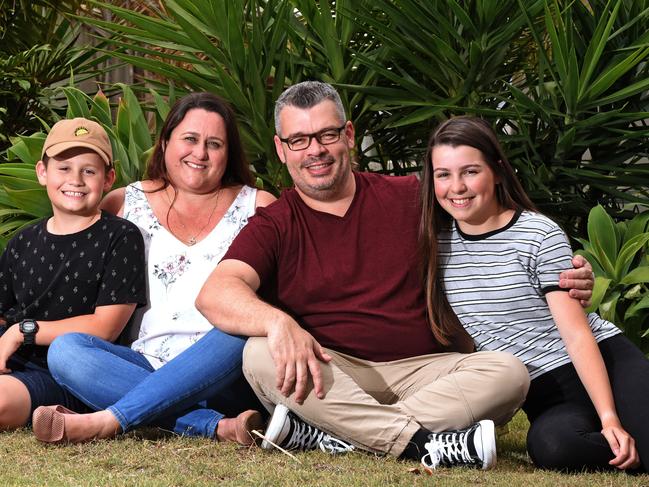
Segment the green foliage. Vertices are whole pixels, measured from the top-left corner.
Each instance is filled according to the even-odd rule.
[[[352,11],[348,12],[364,29],[379,40],[379,47],[374,51],[357,55],[363,69],[377,73],[377,83],[372,86],[356,86],[347,88],[365,93],[372,110],[386,114],[376,128],[386,135],[382,144],[383,151],[391,154],[391,161],[397,168],[405,168],[419,162],[426,141],[433,127],[451,114],[471,112],[493,117],[501,113],[496,110],[499,104],[491,93],[504,91],[504,80],[511,79],[521,65],[528,61],[528,51],[532,42],[525,30],[528,21],[515,0],[496,2],[458,2],[404,0],[399,2],[379,0],[372,4],[376,10],[384,12],[383,17],[377,17],[373,11],[365,12]],[[537,0],[525,6],[531,16],[536,16],[543,3]],[[398,136],[387,137],[390,132]]]
[[[385,149],[400,166],[418,160],[432,126],[451,115],[470,113],[485,117],[497,128],[500,138],[528,193],[541,209],[575,233],[585,235],[585,218],[590,208],[601,202],[610,212],[631,216],[623,210],[625,202],[646,204],[649,200],[649,168],[642,160],[648,152],[647,121],[649,117],[645,97],[649,84],[649,1],[601,0],[578,2],[504,0],[500,2],[461,2],[401,0],[376,0],[373,7],[386,13],[381,22],[356,12],[351,14],[382,42],[374,55],[359,55],[359,61],[370,70],[382,73],[377,86],[348,87],[366,93],[374,109],[389,114],[382,122],[385,128],[399,135],[387,140]]]
[[[577,252],[585,256],[593,266],[596,277],[592,306],[588,311],[597,311],[603,318],[613,322],[624,329],[626,335],[640,347],[645,353],[649,352],[649,212],[642,213],[629,221],[614,222],[602,206],[598,205],[590,211],[588,222],[588,240],[580,239],[584,251]]]
[[[350,0],[314,3],[310,0],[234,0],[227,2],[216,0],[173,0],[165,3],[165,9],[153,16],[116,7],[107,3],[97,2],[98,6],[110,10],[118,22],[84,18],[80,19],[106,31],[111,37],[112,55],[165,79],[164,85],[154,79],[148,80],[163,94],[168,82],[172,81],[178,91],[205,90],[216,93],[229,101],[237,114],[248,157],[267,190],[276,191],[292,184],[284,165],[279,162],[273,143],[273,103],[286,86],[305,79],[321,79],[338,85],[366,83],[373,74],[358,69],[354,60],[357,50],[367,50],[372,44],[354,21],[341,13],[352,8],[366,8],[371,2]],[[354,120],[359,133],[366,132],[377,113],[367,113],[362,94],[341,89],[343,102]]]
[[[357,160],[361,169],[401,174],[418,170],[429,131],[441,120],[455,114],[474,113],[489,119],[496,127],[528,192],[541,209],[577,234],[585,236],[585,220],[589,209],[599,202],[610,212],[628,216],[623,203],[649,203],[649,169],[640,161],[649,152],[646,122],[649,116],[643,94],[649,89],[649,0],[599,0],[563,2],[556,0],[451,1],[445,0],[347,0],[315,2],[311,0],[170,0],[157,12],[138,13],[100,1],[94,5],[112,11],[114,21],[81,19],[106,32],[111,54],[160,77],[165,81],[150,80],[163,95],[169,81],[180,91],[209,90],[229,100],[238,115],[250,160],[269,190],[290,185],[290,180],[273,147],[273,102],[285,86],[306,79],[322,79],[337,86],[358,134]]]
[[[256,2],[243,0],[198,2],[186,0],[174,0],[166,3],[166,13],[162,12],[156,18],[104,3],[96,4],[111,11],[114,16],[128,21],[128,25],[95,19],[82,19],[113,34],[113,56],[165,78],[164,84],[151,80],[160,93],[166,93],[167,81],[172,81],[180,93],[194,90],[211,91],[229,100],[235,108],[239,118],[242,137],[250,159],[260,176],[271,189],[290,185],[290,180],[283,166],[274,155],[272,118],[273,102],[285,84],[294,78],[296,58],[277,54],[289,52],[288,41],[289,24],[294,20],[290,3],[285,1]]]
[[[596,0],[565,2],[557,0],[467,0],[346,0],[314,2],[310,0],[170,0],[144,14],[115,6],[113,2],[93,2],[93,6],[111,11],[111,22],[95,17],[77,17],[106,34],[100,51],[146,71],[156,92],[153,98],[158,123],[169,110],[161,96],[198,90],[215,92],[229,101],[237,113],[247,154],[265,188],[276,192],[292,182],[276,155],[273,143],[273,103],[285,86],[307,79],[323,79],[337,86],[358,135],[356,159],[361,169],[400,174],[419,170],[426,141],[435,124],[452,115],[471,113],[487,118],[496,128],[525,187],[539,207],[575,235],[586,236],[588,210],[600,203],[608,213],[630,220],[633,204],[649,205],[649,165],[642,161],[649,153],[647,94],[649,87],[649,0]],[[636,269],[646,267],[645,248],[621,252],[626,238],[620,224],[613,225],[620,239],[594,255],[601,277],[612,280],[601,294],[600,311],[628,330],[641,325],[647,302],[631,297],[646,292],[646,284],[626,282]],[[120,162],[119,185],[137,179],[151,141],[134,96],[125,91],[111,139],[126,141],[114,150]],[[2,180],[0,199],[1,216],[2,236],[38,211],[38,198],[31,197],[38,188]],[[84,113],[93,107],[80,91],[65,89],[70,111]],[[96,101],[95,116],[109,126],[107,101]],[[20,138],[25,154],[40,142],[38,136]],[[20,159],[18,145],[9,154]]]
[[[97,121],[105,128],[111,141],[116,173],[115,188],[143,178],[147,161],[152,151],[153,139],[149,131],[145,113],[130,87],[121,84],[116,86],[121,90],[122,95],[118,103],[115,122],[113,122],[109,101],[101,90],[92,98],[76,88],[70,87],[61,88],[67,100],[67,111],[64,118],[83,117]],[[39,132],[29,136],[18,136],[12,139],[13,144],[7,151],[7,157],[10,162],[0,164],[0,247],[4,248],[7,242],[16,232],[39,219],[51,214],[51,206],[44,188],[38,183],[35,172],[35,165],[40,160],[46,133]],[[151,94],[156,100],[156,121],[164,120],[170,106],[152,89]],[[51,128],[46,126],[46,132]]]
[[[77,82],[100,73],[96,66],[105,59],[86,47],[75,45],[81,28],[72,24],[62,15],[77,9],[79,1],[54,2],[39,0],[29,2],[23,1],[0,1],[0,152],[10,146],[10,136],[29,133],[39,130],[42,120],[49,122],[57,119],[61,104],[55,85],[74,77]]]

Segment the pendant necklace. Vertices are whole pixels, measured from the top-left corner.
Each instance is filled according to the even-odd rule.
[[[187,246],[192,246],[197,243],[197,239],[205,229],[209,226],[211,219],[215,212],[217,207],[221,188],[219,188],[216,193],[215,203],[206,223],[198,232],[190,236],[186,241]],[[172,201],[167,191],[165,189],[165,193],[169,202],[169,208],[167,212],[166,219],[167,226],[172,234],[178,238],[171,228],[169,220],[169,215],[171,211],[173,203],[175,199]],[[183,230],[187,230],[186,226],[183,222],[182,215],[176,210],[179,217],[179,223]],[[179,240],[183,240],[179,238]]]

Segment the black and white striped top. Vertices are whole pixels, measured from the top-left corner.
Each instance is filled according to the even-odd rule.
[[[571,361],[545,301],[545,293],[560,289],[558,285],[560,272],[571,267],[572,251],[565,234],[551,219],[537,213],[524,211],[516,214],[505,227],[482,235],[467,235],[460,232],[454,222],[451,229],[439,233],[439,251],[442,275],[447,297],[456,314],[475,342],[478,350],[493,350],[511,352],[527,366],[531,379]],[[597,342],[621,332],[615,325],[592,313],[587,318]]]

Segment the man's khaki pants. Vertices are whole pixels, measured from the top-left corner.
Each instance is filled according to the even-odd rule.
[[[401,454],[414,434],[421,428],[435,432],[465,428],[482,419],[491,419],[497,424],[503,424],[509,420],[524,401],[529,385],[529,375],[524,365],[512,355],[501,352],[478,352],[469,354],[443,353],[414,357],[388,362],[371,362],[326,349],[332,360],[329,364],[321,363],[325,397],[319,400],[312,391],[313,383],[309,382],[309,392],[303,404],[296,404],[293,393],[288,397],[283,396],[276,386],[275,366],[268,349],[266,337],[249,338],[244,350],[243,363],[244,374],[257,395],[268,410],[272,412],[275,404],[282,403],[307,422],[337,437],[368,451],[396,456]]]

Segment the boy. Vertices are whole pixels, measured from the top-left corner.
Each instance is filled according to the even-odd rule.
[[[126,324],[136,306],[145,304],[144,244],[140,230],[130,222],[101,211],[99,206],[103,193],[110,189],[115,179],[110,141],[104,129],[98,123],[82,118],[60,121],[53,126],[44,144],[41,161],[35,166],[39,183],[45,187],[52,206],[53,215],[23,230],[10,241],[0,259],[0,316],[4,323],[0,330],[0,429],[12,429],[26,425],[34,409],[42,405],[61,404],[72,410],[84,410],[84,405],[56,383],[47,368],[47,347],[57,336],[71,332],[89,333],[108,340],[115,340]]]

